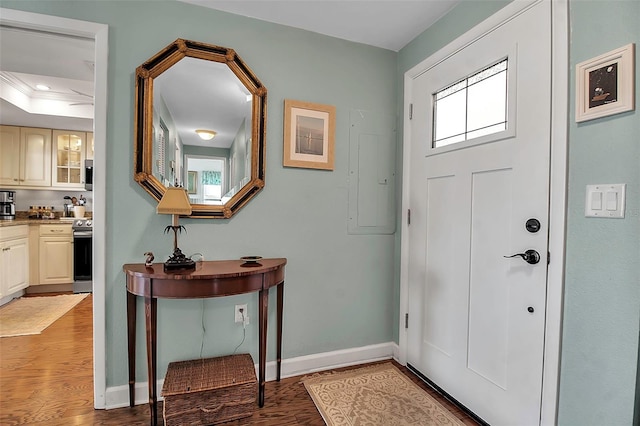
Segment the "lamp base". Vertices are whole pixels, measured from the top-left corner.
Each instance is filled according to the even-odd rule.
[[[194,261],[183,254],[179,248],[176,248],[171,256],[164,264],[164,271],[187,270],[194,270],[196,266]]]

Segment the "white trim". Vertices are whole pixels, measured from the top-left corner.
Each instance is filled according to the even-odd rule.
[[[3,296],[0,300],[0,306],[4,305],[12,301],[13,299],[22,297],[25,293],[25,289],[21,289],[11,294]]]
[[[95,149],[94,162],[95,168],[93,192],[93,217],[97,218],[93,230],[93,324],[94,408],[105,408],[106,374],[106,339],[105,303],[106,221],[106,160],[108,53],[108,25],[9,9],[0,8],[0,24],[10,25],[22,28],[44,30],[51,32],[94,39],[95,43],[95,84],[94,139]]]
[[[551,137],[550,188],[549,247],[551,258],[548,268],[545,340],[541,417],[540,425],[555,425],[557,421],[561,351],[565,256],[566,212],[568,153],[569,41],[569,0],[557,0],[552,2],[552,50]]]
[[[545,336],[542,400],[540,425],[552,425],[556,423],[558,404],[564,277],[566,212],[568,104],[568,51],[569,41],[568,18],[568,0],[553,0],[552,5],[552,84],[550,192],[549,247],[551,258],[548,271],[547,312]],[[522,13],[537,2],[526,2],[514,1],[405,73],[404,80],[403,169],[402,212],[404,216],[410,207],[408,182],[410,174],[411,128],[407,112],[410,108],[413,80],[422,73],[466,47],[492,30]],[[409,299],[408,288],[409,252],[408,239],[401,237],[399,331],[399,344],[398,361],[406,366],[408,344],[404,316],[408,311]],[[405,216],[403,217],[401,232],[403,237],[408,235],[409,229]]]
[[[398,347],[393,341],[385,343],[316,354],[282,360],[282,378],[292,377],[321,371],[378,361],[392,358],[397,359]],[[121,385],[107,388],[106,408],[109,409],[125,407],[129,406],[129,390],[128,385]],[[135,382],[135,405],[148,403],[148,382]],[[273,381],[276,377],[276,361],[267,362],[266,371],[266,381]],[[163,379],[157,381],[157,389],[162,389]],[[256,375],[258,368],[255,364]],[[163,400],[159,395],[158,400]]]

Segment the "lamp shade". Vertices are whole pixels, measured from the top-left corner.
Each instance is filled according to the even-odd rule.
[[[157,206],[157,214],[190,215],[192,212],[192,208],[185,189],[180,187],[168,187],[166,190],[162,198]]]

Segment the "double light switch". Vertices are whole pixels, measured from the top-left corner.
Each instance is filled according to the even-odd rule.
[[[598,185],[587,185],[586,190],[585,217],[618,218],[624,218],[625,214],[625,196],[626,184],[600,184]]]

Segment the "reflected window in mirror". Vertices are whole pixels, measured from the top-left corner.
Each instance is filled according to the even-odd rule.
[[[222,157],[198,155],[185,155],[185,161],[188,175],[187,177],[189,198],[192,204],[223,205],[222,196],[228,191],[227,161],[226,157]]]

